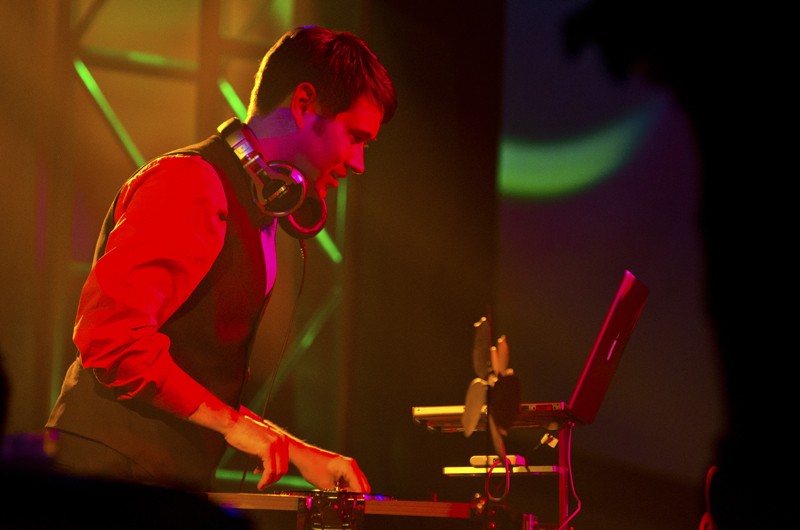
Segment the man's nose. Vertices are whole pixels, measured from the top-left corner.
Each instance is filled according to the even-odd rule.
[[[351,156],[347,161],[347,165],[353,174],[359,175],[363,174],[365,170],[364,153],[364,144],[359,144],[354,147],[353,152]]]

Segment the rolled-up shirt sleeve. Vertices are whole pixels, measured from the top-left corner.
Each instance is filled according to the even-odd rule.
[[[142,399],[182,417],[191,415],[209,392],[175,363],[170,353],[170,340],[158,330],[189,296],[209,270],[222,248],[226,230],[227,204],[223,188],[213,168],[198,156],[177,155],[156,160],[128,181],[121,190],[114,212],[114,226],[108,237],[104,253],[94,264],[82,289],[73,335],[83,366],[92,370],[99,382],[116,390],[118,399]]]

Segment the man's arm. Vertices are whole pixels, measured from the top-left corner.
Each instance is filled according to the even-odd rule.
[[[273,433],[282,433],[288,445],[288,459],[298,470],[306,481],[318,488],[331,490],[340,488],[355,492],[369,493],[370,487],[366,477],[354,459],[315,446],[301,440],[295,436],[274,424],[262,418],[244,406],[240,406],[240,415],[256,423],[267,425]],[[260,481],[258,489],[263,489]]]

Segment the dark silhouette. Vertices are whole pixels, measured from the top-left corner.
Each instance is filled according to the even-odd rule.
[[[755,9],[713,8],[704,3],[683,1],[641,2],[634,0],[593,0],[568,20],[565,29],[566,46],[574,53],[591,44],[601,48],[608,70],[617,76],[641,75],[672,90],[691,122],[701,162],[702,181],[701,216],[698,222],[706,249],[707,310],[716,335],[727,422],[715,455],[711,455],[707,501],[711,522],[718,529],[762,527],[768,513],[763,502],[764,478],[758,471],[753,450],[759,423],[754,423],[752,399],[768,397],[775,377],[765,370],[779,370],[769,358],[781,349],[770,347],[771,340],[779,343],[780,328],[770,324],[773,288],[766,283],[763,272],[775,269],[774,247],[768,246],[766,234],[781,227],[765,216],[773,201],[775,192],[757,178],[772,173],[764,170],[781,153],[770,146],[760,150],[759,141],[774,142],[768,128],[757,122],[763,117],[768,118],[781,102],[773,92],[776,83],[764,67],[768,41],[763,38],[764,16]]]
[[[6,434],[8,405],[12,391],[10,377],[5,369],[3,352],[0,352],[0,480],[5,485],[0,513],[0,528],[7,530],[98,530],[112,528],[119,530],[249,530],[254,526],[244,514],[222,508],[209,500],[203,495],[176,489],[61,474],[51,468],[43,450],[41,435],[29,433]]]

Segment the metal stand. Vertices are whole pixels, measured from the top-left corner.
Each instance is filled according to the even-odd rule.
[[[551,422],[546,418],[530,418],[522,416],[513,424],[512,429],[523,429],[544,428],[550,432],[557,431],[558,445],[557,465],[517,465],[509,467],[509,472],[513,475],[547,475],[558,474],[558,526],[563,525],[569,516],[570,468],[570,448],[574,423],[570,422],[558,421],[553,417]],[[463,406],[445,406],[443,407],[412,407],[412,414],[414,421],[433,431],[442,432],[463,432],[461,421]],[[479,476],[488,474],[489,468],[474,466],[443,467],[443,473],[447,476]],[[475,430],[485,430],[485,420],[482,421]],[[498,473],[505,473],[505,468],[498,469]]]

